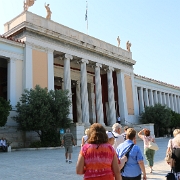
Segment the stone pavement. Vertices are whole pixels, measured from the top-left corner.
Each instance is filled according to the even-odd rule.
[[[0,171],[0,180],[31,180],[29,179],[38,180],[82,180],[83,178],[82,176],[76,175],[75,170],[76,163],[80,147],[74,147],[74,150],[72,158],[73,162],[71,165],[65,162],[64,152],[64,148],[55,148],[28,151],[23,149],[6,153],[0,152],[0,162],[1,166]],[[167,144],[169,139],[165,138],[160,139],[156,139],[156,141],[159,146],[160,150],[157,151],[155,155],[155,164],[153,168],[154,169],[153,174],[149,174],[149,169],[146,164],[146,159],[145,162],[147,175],[148,179],[155,180],[164,180],[166,175],[170,168],[164,160]],[[143,142],[139,140],[137,143],[143,151]]]

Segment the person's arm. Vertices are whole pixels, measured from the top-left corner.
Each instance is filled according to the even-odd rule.
[[[143,159],[142,161],[139,161],[138,163],[143,174],[143,180],[146,180],[147,179],[146,174],[144,163]]]
[[[81,146],[85,145],[84,144],[84,138],[82,136],[82,141]]]
[[[78,159],[76,166],[76,174],[82,175],[83,173],[84,175],[84,158],[80,153]]]
[[[117,156],[115,153],[112,163],[112,169],[114,174],[115,180],[122,180],[122,179],[121,175],[119,171],[118,160]]]
[[[126,156],[122,156],[124,157],[120,158],[120,162],[119,167],[120,171],[124,166],[125,162],[127,161],[127,157]]]
[[[143,128],[138,134],[139,138],[143,139],[143,137],[142,133],[144,130]]]

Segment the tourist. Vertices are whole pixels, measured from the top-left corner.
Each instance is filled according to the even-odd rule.
[[[127,130],[127,134],[126,136],[127,140],[125,141],[117,147],[116,152],[118,156],[119,159],[121,159],[127,152],[130,148],[131,146],[132,148],[129,152],[129,156],[127,157],[127,161],[122,172],[121,171],[122,176],[122,180],[141,180],[141,173],[143,173],[143,180],[147,180],[146,173],[143,158],[143,156],[139,147],[135,143],[136,135],[136,131],[132,128],[128,128]]]
[[[69,127],[67,130],[66,128],[66,132],[63,136],[62,140],[62,144],[65,148],[65,154],[66,162],[69,162],[70,165],[72,163],[71,156],[71,155],[73,151],[73,145],[75,145],[75,143],[73,135],[70,131]]]
[[[82,142],[81,146],[82,146],[87,143],[88,135],[88,133],[89,129],[86,129],[85,132],[85,134],[82,138]]]
[[[142,129],[138,134],[139,138],[141,138],[143,140],[144,144],[144,152],[146,159],[148,163],[148,165],[150,168],[150,172],[151,174],[153,170],[152,168],[154,164],[154,160],[155,150],[149,149],[149,142],[155,142],[154,138],[151,136],[150,135],[150,130],[146,129]],[[142,132],[144,132],[144,135],[142,135]]]
[[[121,119],[119,115],[117,118],[117,123],[121,124]]]
[[[125,126],[124,129],[124,133],[120,134],[123,136],[125,142],[126,138],[126,132],[129,127],[127,126]]]
[[[3,137],[2,137],[0,142],[0,146],[1,146],[3,151],[6,152],[7,152],[7,146],[6,139]]]
[[[113,147],[115,139],[116,138],[118,137],[114,136],[114,134],[110,131],[106,131],[106,133],[108,137],[108,143],[112,145]]]
[[[173,148],[175,148],[174,139],[175,138],[171,139],[168,141],[168,146],[167,147],[165,160],[170,166],[171,162],[172,152]],[[176,137],[176,135],[180,133],[180,129],[175,129],[173,132],[173,136]]]
[[[76,173],[81,175],[84,174],[84,180],[114,180],[121,180],[121,176],[119,171],[118,160],[116,153],[112,146],[108,143],[108,139],[105,128],[100,124],[98,123],[93,123],[95,124],[91,125],[88,133],[88,139],[87,144],[86,144],[81,148],[76,167]]]
[[[167,151],[167,152],[172,151],[173,148],[175,148],[174,139],[176,136],[176,135],[180,133],[180,129],[175,129],[173,132],[173,134],[174,138],[169,140],[168,142]]]
[[[124,139],[122,135],[121,134],[121,126],[122,128],[121,124],[117,123],[115,123],[112,127],[113,132],[114,136],[116,136],[117,137],[114,142],[113,149],[114,147],[115,151],[119,144],[120,144],[124,142]]]
[[[172,156],[171,167],[172,167],[174,172],[177,179],[178,180],[180,179],[180,134],[177,134],[174,139],[175,140],[173,140],[176,147],[177,148],[174,148],[172,152]]]

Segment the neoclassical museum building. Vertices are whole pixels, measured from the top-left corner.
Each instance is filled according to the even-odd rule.
[[[33,88],[37,85],[48,88],[48,90],[55,89],[69,90],[72,103],[69,116],[74,121],[74,131],[76,139],[84,133],[84,128],[95,122],[101,123],[106,126],[111,126],[115,123],[118,116],[120,116],[122,124],[139,124],[139,114],[143,111],[145,106],[152,106],[157,103],[167,106],[176,112],[180,114],[180,88],[169,84],[145,77],[134,74],[133,69],[136,61],[132,59],[132,53],[119,47],[107,43],[103,41],[52,21],[27,11],[25,11],[4,25],[4,33],[0,38],[0,96],[10,101],[13,108],[8,119],[6,126],[0,128],[0,136],[2,135],[14,137],[13,141],[15,146],[21,146],[21,132],[17,132],[16,124],[11,117],[15,112],[15,107],[24,90]],[[32,137],[31,132],[27,137]]]

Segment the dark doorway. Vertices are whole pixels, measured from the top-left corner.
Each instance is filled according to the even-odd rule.
[[[0,58],[0,97],[2,97],[7,100],[7,60],[2,58]]]

